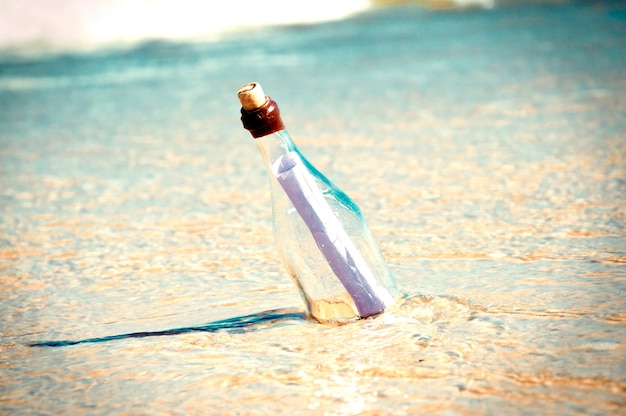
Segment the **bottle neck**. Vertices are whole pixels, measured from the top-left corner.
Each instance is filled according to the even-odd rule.
[[[256,140],[266,164],[270,168],[275,160],[285,152],[297,150],[296,147],[284,126],[277,103],[269,97],[265,97],[265,102],[259,107],[249,110],[241,107],[241,120],[244,126]]]
[[[297,148],[286,129],[282,129],[273,133],[257,138],[256,141],[259,147],[260,151],[267,166],[270,170],[274,162],[282,155],[287,152],[292,151],[298,152]]]

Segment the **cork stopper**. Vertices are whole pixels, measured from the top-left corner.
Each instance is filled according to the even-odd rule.
[[[251,82],[241,87],[238,91],[238,97],[242,105],[243,109],[249,111],[257,109],[264,105],[268,100],[260,84],[255,82]]]

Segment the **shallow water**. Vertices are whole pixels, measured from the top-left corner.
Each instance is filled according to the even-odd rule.
[[[428,11],[414,7],[378,9],[338,22],[240,32],[211,43],[150,42],[135,48],[22,60],[4,56],[0,65],[0,265],[1,279],[0,412],[7,414],[358,414],[619,414],[626,405],[626,239],[626,101],[624,8],[619,2],[503,5],[492,10]],[[306,156],[359,203],[405,296],[393,309],[381,316],[340,327],[327,327],[306,319],[296,291],[273,251],[268,182],[256,145],[239,124],[236,88],[255,79],[279,102],[288,128]]]

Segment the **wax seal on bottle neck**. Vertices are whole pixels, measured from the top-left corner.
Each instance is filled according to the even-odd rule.
[[[253,82],[241,87],[238,92],[238,97],[242,105],[241,114],[241,120],[245,129],[249,130],[251,134],[254,138],[262,137],[284,129],[284,125],[280,116],[280,112],[277,104],[270,97],[266,96],[260,84]]]

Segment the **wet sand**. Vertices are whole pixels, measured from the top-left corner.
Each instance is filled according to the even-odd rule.
[[[427,11],[413,7],[380,9],[341,22],[241,32],[214,43],[150,43],[131,49],[0,64],[0,297],[0,412],[10,414],[49,413],[148,414],[426,414],[619,414],[625,406],[625,341],[626,100],[623,10],[617,3],[518,4],[489,10]],[[239,123],[238,86],[256,79],[280,105],[288,128],[305,155],[359,203],[406,297],[385,315],[337,328],[322,326],[306,318],[298,294],[273,250],[268,182],[256,145]]]

